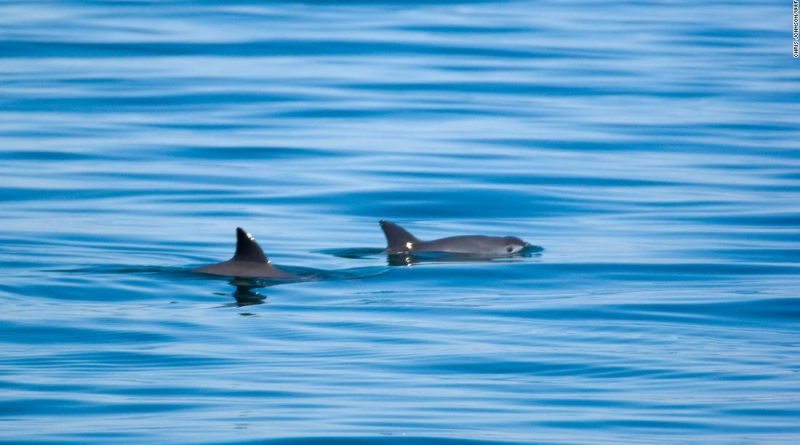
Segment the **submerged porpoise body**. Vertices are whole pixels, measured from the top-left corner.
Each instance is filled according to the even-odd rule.
[[[194,269],[194,271],[207,274],[247,278],[270,278],[285,279],[294,278],[293,274],[274,267],[266,256],[254,237],[240,227],[236,229],[237,239],[236,251],[234,255],[230,260]]]
[[[385,220],[381,220],[380,225],[387,239],[387,252],[391,254],[433,252],[479,255],[505,256],[518,253],[530,245],[519,238],[511,236],[502,237],[477,235],[453,236],[430,241],[422,241],[400,226]]]

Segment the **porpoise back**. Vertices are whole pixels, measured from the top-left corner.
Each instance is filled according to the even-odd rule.
[[[435,252],[484,255],[506,256],[518,253],[530,245],[519,238],[511,236],[499,237],[495,236],[473,235],[456,236],[427,241],[420,240],[399,225],[381,219],[380,225],[387,239],[387,252],[391,254],[421,252]]]
[[[291,273],[284,271],[273,266],[253,236],[240,227],[236,228],[237,241],[236,250],[234,255],[230,260],[194,269],[195,272],[216,275],[246,278],[268,278],[287,279],[295,277]]]

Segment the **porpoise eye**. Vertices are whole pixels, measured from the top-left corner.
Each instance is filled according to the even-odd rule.
[[[513,248],[512,246],[508,246],[507,249],[506,249],[508,253],[509,253],[513,252]]]

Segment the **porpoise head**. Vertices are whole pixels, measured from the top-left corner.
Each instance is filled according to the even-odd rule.
[[[530,244],[517,237],[511,236],[501,237],[505,244],[503,248],[507,254],[513,254],[518,253],[530,246]]]

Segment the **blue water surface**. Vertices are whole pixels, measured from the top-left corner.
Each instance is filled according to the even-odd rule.
[[[63,1],[0,2],[0,443],[74,444],[139,443],[202,444],[488,444],[799,443],[800,426],[800,66],[791,53],[791,2],[551,0],[523,2],[445,1],[257,2]],[[446,258],[389,263],[378,219],[400,222],[424,240],[456,234],[515,235],[545,249],[537,254],[491,261],[456,261]],[[247,288],[232,280],[193,274],[189,269],[231,257],[237,225],[252,231],[276,265],[304,272],[304,281]]]

